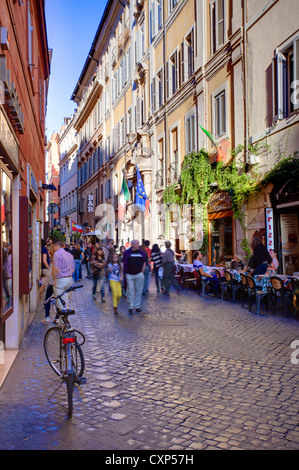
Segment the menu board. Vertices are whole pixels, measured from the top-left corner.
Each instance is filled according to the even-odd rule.
[[[283,270],[284,274],[289,275],[293,275],[293,273],[299,270],[299,244],[298,221],[298,214],[294,213],[294,214],[280,214],[281,236],[281,241],[283,264]]]

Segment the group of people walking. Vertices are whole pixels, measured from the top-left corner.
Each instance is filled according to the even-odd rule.
[[[107,281],[109,290],[112,294],[112,299],[114,314],[118,314],[118,305],[122,296],[128,297],[128,313],[141,312],[142,296],[148,293],[153,270],[157,291],[169,295],[170,285],[173,284],[179,294],[181,288],[175,276],[175,254],[169,241],[165,242],[165,250],[163,254],[157,243],[150,248],[150,243],[147,239],[141,246],[139,240],[132,240],[130,248],[122,246],[118,249],[112,242],[100,245],[97,241],[94,246],[89,242],[85,247],[80,243],[68,245],[59,240],[48,239],[44,245],[42,252],[42,272],[43,276],[41,282],[46,288],[46,298],[59,295],[74,282],[79,282],[82,277],[82,264],[86,264],[87,278],[93,279],[92,293],[93,299],[96,300],[96,293],[101,292],[101,303],[105,302],[105,285]],[[44,321],[49,321],[49,306],[48,304]],[[58,303],[58,307],[62,309],[62,305]]]

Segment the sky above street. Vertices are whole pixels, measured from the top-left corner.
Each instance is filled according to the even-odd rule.
[[[78,80],[89,51],[106,4],[106,0],[46,0],[46,4],[45,8],[49,49],[53,49],[49,87],[46,126],[46,134],[49,140],[53,132],[58,131],[59,133],[64,117],[70,117],[74,112],[76,105],[70,98]]]

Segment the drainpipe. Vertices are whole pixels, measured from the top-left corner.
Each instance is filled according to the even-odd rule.
[[[247,0],[242,0],[243,16],[243,22],[242,26],[243,30],[243,94],[244,116],[244,155],[245,171],[247,170],[248,164],[248,141],[247,137],[248,131],[247,133],[248,120],[247,97],[247,46],[246,42],[247,38],[246,22]]]

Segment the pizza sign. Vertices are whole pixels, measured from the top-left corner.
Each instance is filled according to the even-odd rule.
[[[267,208],[265,209],[266,227],[266,241],[268,252],[270,249],[274,249],[274,228],[273,213],[273,209],[271,208]]]

